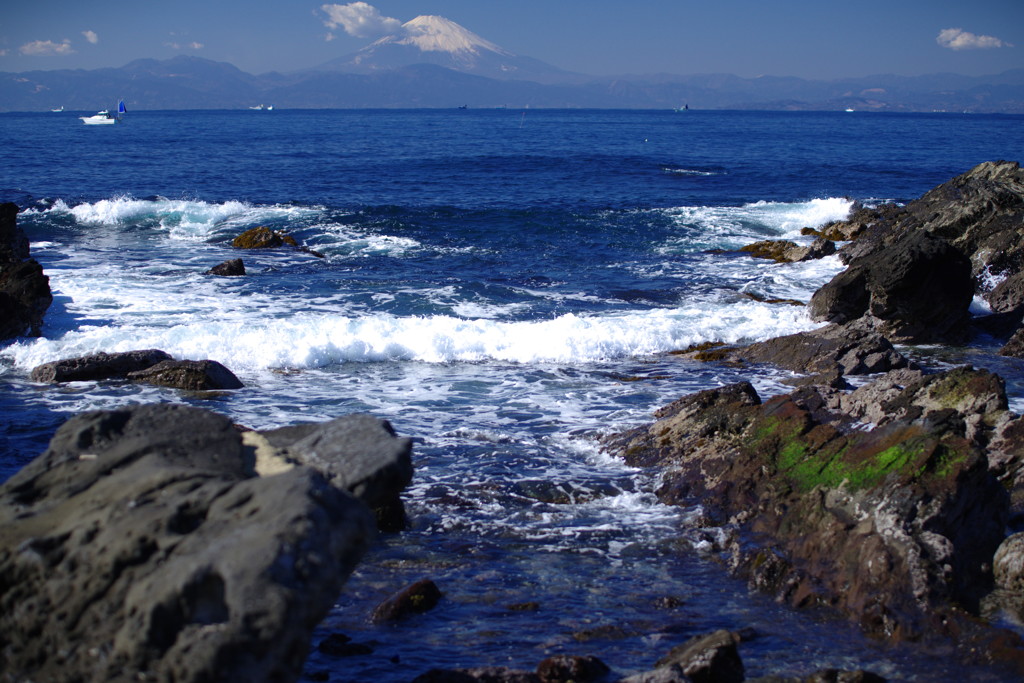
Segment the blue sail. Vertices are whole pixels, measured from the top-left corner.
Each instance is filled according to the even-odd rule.
[[[118,115],[126,113],[126,111],[125,104],[123,100],[120,100],[118,106]]]

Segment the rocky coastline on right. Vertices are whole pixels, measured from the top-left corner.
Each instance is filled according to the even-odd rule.
[[[815,330],[739,347],[711,345],[682,352],[687,358],[738,365],[770,364],[793,372],[794,391],[764,399],[745,381],[683,397],[655,412],[655,422],[605,438],[605,448],[636,466],[656,468],[665,473],[657,495],[667,504],[702,504],[709,525],[723,525],[731,534],[719,549],[723,563],[754,586],[795,607],[825,606],[845,614],[875,638],[954,649],[964,661],[999,665],[1024,676],[1024,487],[1024,418],[1009,410],[1004,379],[987,369],[966,365],[935,367],[914,360],[917,346],[985,344],[1007,358],[1024,359],[1024,173],[1017,162],[986,162],[902,206],[857,207],[848,220],[824,226],[816,235],[821,240],[843,242],[837,250],[847,268],[815,293],[809,305],[812,318],[827,325]],[[765,243],[755,256],[774,258],[794,246]]]

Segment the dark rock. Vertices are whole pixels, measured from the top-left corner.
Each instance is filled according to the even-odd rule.
[[[23,230],[17,227],[18,206],[13,202],[0,203],[0,263],[14,263],[30,258],[30,246],[29,241]]]
[[[892,341],[902,343],[963,342],[968,334],[969,308],[974,292],[970,260],[946,241],[931,236],[923,231],[916,231],[891,244],[886,248],[858,258],[814,294],[810,303],[810,313],[813,320],[844,323],[865,317],[877,331]]]
[[[280,231],[270,229],[264,226],[260,226],[247,230],[233,239],[232,246],[237,248],[246,249],[278,248],[286,245],[298,247],[298,245],[294,238]]]
[[[815,375],[854,375],[878,373],[909,366],[907,359],[894,349],[890,342],[861,321],[856,321],[844,325],[832,324],[819,329],[771,339],[730,351],[724,358],[728,360],[770,364],[788,370]]]
[[[219,390],[228,390],[242,388],[243,384],[231,371],[217,361],[209,360],[194,361],[186,360],[165,360],[145,369],[127,373],[128,380],[192,391]]]
[[[885,683],[886,679],[873,673],[861,670],[846,671],[833,669],[826,669],[804,677],[765,676],[751,679],[747,679],[747,683]]]
[[[364,505],[329,484],[317,471],[302,466],[275,476],[255,477],[252,459],[230,419],[185,405],[157,404],[77,415],[58,429],[47,451],[0,487],[0,662],[10,680],[62,680],[287,681],[299,678],[314,626],[322,620],[374,533],[372,517]]]
[[[727,630],[720,630],[710,634],[695,637],[683,644],[674,648],[657,662],[658,668],[677,665],[688,678],[695,683],[742,683],[745,678],[745,669],[737,649],[738,636]]]
[[[436,607],[442,596],[441,592],[433,581],[426,579],[417,582],[397,593],[376,607],[370,619],[375,623],[380,623],[400,620],[409,616],[426,612]]]
[[[87,356],[54,361],[37,366],[30,372],[32,381],[51,383],[79,381],[98,381],[112,379],[124,379],[132,372],[143,370],[163,361],[173,359],[170,355],[160,350],[151,349],[116,353],[98,353]]]
[[[541,683],[539,678],[534,672],[512,670],[506,667],[480,667],[465,669],[437,669],[431,670],[413,679],[413,683]]]
[[[869,633],[891,638],[920,637],[934,628],[932,615],[962,608],[975,611],[990,581],[989,562],[1002,538],[1008,511],[1007,493],[992,474],[982,448],[1005,415],[1006,401],[999,378],[990,373],[963,368],[933,375],[913,374],[888,384],[874,396],[864,387],[852,398],[829,389],[806,387],[762,403],[748,383],[743,383],[687,396],[657,412],[658,422],[605,441],[631,464],[666,468],[659,496],[666,502],[690,505],[699,500],[714,523],[734,522],[763,540],[761,550],[735,554],[735,569],[794,605],[827,604],[852,614]],[[878,418],[877,426],[857,422],[856,414],[842,415],[843,405],[867,419]]]
[[[674,664],[669,666],[661,667],[652,671],[633,675],[619,680],[618,683],[692,683],[692,679],[686,676],[677,664]]]
[[[204,274],[223,276],[242,276],[247,275],[242,258],[229,260],[215,266]]]
[[[39,336],[44,314],[52,302],[52,293],[49,286],[49,280],[39,263],[29,257],[29,242],[27,237],[17,225],[18,206],[12,203],[1,203],[0,208],[0,339],[7,339],[23,335]]]
[[[602,680],[610,671],[609,667],[596,657],[592,656],[581,656],[559,655],[545,659],[538,665],[537,674],[542,683],[586,683]]]

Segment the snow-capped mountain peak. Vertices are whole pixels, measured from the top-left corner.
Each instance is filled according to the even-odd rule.
[[[328,62],[319,68],[325,70],[369,74],[404,68],[416,64],[429,64],[464,73],[502,80],[529,80],[546,83],[565,82],[578,79],[578,75],[568,73],[532,58],[519,56],[481,37],[447,18],[433,15],[422,15],[403,24],[393,33],[379,39],[354,53]]]
[[[507,56],[514,56],[510,52],[484,39],[454,22],[443,17],[434,15],[422,15],[402,25],[402,32],[380,39],[377,44],[388,42],[403,45],[414,46],[425,52],[441,52],[452,53],[469,52],[477,54],[484,50]]]

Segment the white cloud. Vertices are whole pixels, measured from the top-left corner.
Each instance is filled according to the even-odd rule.
[[[82,32],[82,34],[90,44],[97,44],[99,41],[98,35],[94,31],[90,30],[86,30]]]
[[[193,42],[183,44],[176,42],[168,42],[163,45],[169,47],[175,50],[181,50],[185,49],[198,50],[202,49],[206,46],[201,43],[193,41]]]
[[[988,49],[1006,47],[1012,47],[1012,45],[992,36],[978,35],[965,31],[959,28],[951,28],[940,31],[936,39],[937,43],[942,47],[954,50],[977,49]]]
[[[32,56],[60,56],[72,54],[74,53],[69,39],[65,39],[60,43],[56,43],[52,41],[43,41],[39,40],[31,42],[21,46],[19,50],[23,55]]]
[[[360,1],[343,5],[335,4],[326,4],[321,6],[322,11],[326,14],[327,18],[324,23],[328,28],[333,29],[340,27],[350,35],[363,38],[375,38],[395,32],[401,27],[401,22],[394,18],[382,16],[376,8],[365,2]]]

